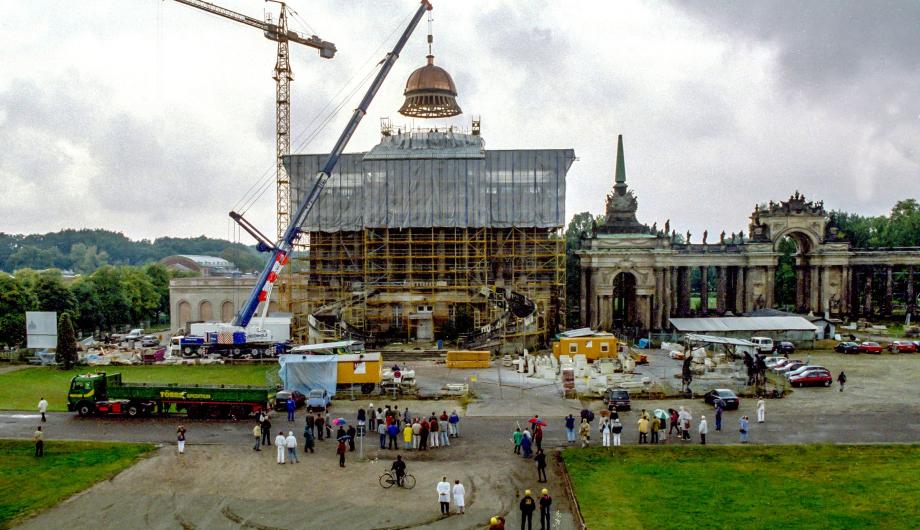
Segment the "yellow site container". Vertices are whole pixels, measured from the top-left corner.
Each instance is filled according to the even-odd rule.
[[[491,352],[487,351],[472,351],[461,350],[457,351],[447,351],[446,367],[450,368],[488,368],[491,364]]]
[[[337,368],[337,384],[340,385],[369,383],[380,384],[382,377],[382,355],[376,351],[362,354],[343,354],[337,355],[338,359]]]
[[[557,359],[561,355],[567,355],[571,357],[578,355],[585,355],[587,360],[591,361],[602,358],[617,357],[617,341],[615,336],[611,334],[590,336],[582,337],[562,338],[552,344],[553,354]]]

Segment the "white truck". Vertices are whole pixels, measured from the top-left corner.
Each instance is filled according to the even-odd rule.
[[[226,357],[238,358],[245,357],[273,357],[286,352],[290,346],[290,331],[291,317],[284,317],[265,317],[260,328],[255,322],[243,330],[231,327],[224,323],[214,322],[196,323],[190,324],[189,335],[172,337],[170,344],[170,357],[193,357],[217,354]]]

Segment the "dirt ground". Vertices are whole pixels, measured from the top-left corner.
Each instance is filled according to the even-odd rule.
[[[486,526],[491,516],[517,511],[517,500],[524,487],[535,488],[545,486],[536,482],[533,463],[511,455],[509,451],[469,444],[463,448],[463,439],[448,448],[406,455],[410,472],[418,479],[415,489],[380,488],[377,477],[390,466],[392,459],[357,462],[353,453],[348,454],[345,469],[339,467],[332,442],[322,442],[316,454],[300,455],[301,464],[276,465],[272,446],[257,454],[250,448],[235,446],[189,446],[185,455],[177,455],[173,446],[164,447],[153,457],[22,524],[23,529],[71,528],[232,529],[327,528],[372,529],[420,528],[443,529],[479,529]],[[446,475],[451,482],[459,478],[466,488],[466,514],[440,518],[435,484]],[[549,487],[555,498],[555,528],[570,529],[574,527],[557,473],[551,466]]]

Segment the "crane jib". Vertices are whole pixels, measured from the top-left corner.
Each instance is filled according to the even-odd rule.
[[[272,287],[288,260],[299,230],[319,196],[340,157],[370,104],[412,33],[417,26],[426,11],[431,10],[432,6],[428,0],[423,1],[391,52],[387,54],[381,68],[358,107],[338,139],[324,166],[306,199],[300,205],[290,224],[286,229],[283,238],[272,252],[272,256],[260,275],[245,304],[235,318],[233,324],[245,328],[250,322],[260,303],[269,303]]]

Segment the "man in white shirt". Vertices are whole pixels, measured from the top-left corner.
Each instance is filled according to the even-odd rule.
[[[41,397],[38,406],[38,410],[41,415],[41,421],[46,423],[46,418],[45,414],[47,410],[48,404],[47,400],[43,397]]]
[[[698,429],[700,436],[702,445],[706,445],[706,436],[708,433],[708,424],[705,416],[701,416],[701,419],[698,425]]]
[[[445,476],[437,485],[436,490],[438,494],[438,499],[440,504],[441,516],[449,516],[449,500],[451,491],[451,487]]]
[[[275,439],[275,443],[277,454],[276,460],[278,464],[285,464],[286,439],[282,432],[279,432]]]
[[[285,440],[285,445],[287,449],[288,453],[288,460],[292,463],[299,463],[296,450],[298,443],[293,431],[289,431],[289,433]]]

